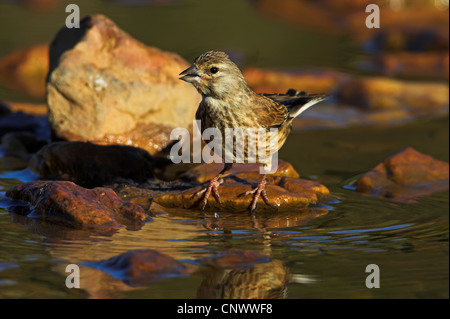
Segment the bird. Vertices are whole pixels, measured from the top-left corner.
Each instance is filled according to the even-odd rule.
[[[311,106],[328,98],[328,94],[307,94],[307,92],[290,89],[284,94],[270,93],[256,93],[248,85],[241,71],[225,52],[219,51],[209,51],[198,56],[188,68],[179,74],[181,80],[188,82],[195,87],[202,98],[195,115],[196,120],[200,121],[202,135],[207,128],[215,128],[225,137],[227,129],[241,129],[256,130],[266,132],[266,141],[269,145],[265,155],[275,153],[283,146],[292,128],[292,123],[295,118]],[[211,179],[206,187],[194,194],[194,196],[204,195],[201,201],[203,212],[211,193],[218,203],[220,203],[218,188],[223,182],[222,176],[232,168],[233,163],[239,163],[237,153],[239,151],[244,153],[244,163],[249,163],[248,159],[252,157],[251,151],[255,145],[247,144],[237,146],[237,139],[233,139],[232,146],[223,144],[221,157],[225,160],[225,154],[232,154],[224,162],[224,167],[215,177]],[[250,212],[255,213],[258,200],[261,196],[265,204],[272,206],[266,192],[267,175],[271,170],[272,163],[270,156],[256,156],[256,162],[263,165],[263,171],[261,179],[255,188],[239,196],[253,195],[249,208]],[[276,139],[272,139],[270,134],[271,130],[276,132]],[[255,140],[257,145],[259,140]]]

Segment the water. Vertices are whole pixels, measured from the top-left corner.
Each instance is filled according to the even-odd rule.
[[[363,195],[345,187],[347,181],[372,168],[386,158],[407,146],[444,161],[449,161],[449,131],[447,118],[426,119],[395,126],[375,127],[359,126],[337,129],[311,130],[295,129],[278,156],[292,164],[303,178],[313,179],[327,186],[338,201],[324,210],[291,213],[277,216],[261,215],[252,220],[249,216],[222,213],[217,219],[212,213],[205,216],[199,212],[174,211],[156,216],[139,231],[120,230],[112,236],[102,236],[46,225],[11,214],[0,208],[0,298],[81,298],[104,297],[137,298],[194,298],[205,277],[200,271],[189,276],[171,278],[134,289],[90,268],[82,267],[81,289],[66,289],[64,267],[68,264],[109,258],[132,249],[155,249],[179,260],[190,261],[232,248],[252,250],[282,261],[292,275],[287,291],[288,298],[448,298],[449,284],[448,236],[449,230],[449,191],[421,198],[414,203],[400,203]],[[242,59],[242,64],[292,68],[305,66],[326,67],[356,72],[341,64],[336,54],[344,45],[352,48],[347,53],[357,55],[356,45],[344,38],[294,29],[256,14],[247,1],[225,1],[179,1],[179,7],[121,7],[98,1],[79,1],[82,14],[101,12],[112,18],[124,29],[145,43],[179,53],[189,60],[200,52],[215,48],[235,51]],[[0,55],[32,43],[47,42],[64,22],[65,15],[60,12],[36,13],[26,12],[8,3],[0,3],[0,30],[15,29],[14,33],[0,33]],[[27,170],[11,171],[0,161],[0,193],[12,186],[36,177]],[[368,264],[378,264],[381,272],[381,289],[367,289],[365,285]],[[293,37],[311,45],[308,50],[291,50]],[[0,99],[14,99],[18,95],[1,88]],[[33,28],[21,24],[25,19],[39,27]],[[202,32],[209,32],[210,36],[202,36]],[[228,18],[233,13],[233,22]]]

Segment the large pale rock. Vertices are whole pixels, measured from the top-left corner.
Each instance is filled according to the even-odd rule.
[[[190,65],[175,53],[165,52],[157,48],[146,46],[127,34],[106,17],[101,15],[92,15],[81,20],[79,29],[61,29],[50,46],[50,68],[47,86],[47,100],[49,107],[49,119],[54,135],[58,138],[74,141],[88,141],[100,144],[123,144],[141,147],[154,154],[170,143],[169,136],[172,128],[179,127],[187,128],[191,125],[201,97],[192,86],[178,79],[178,74]]]

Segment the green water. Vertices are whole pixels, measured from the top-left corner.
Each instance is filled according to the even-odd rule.
[[[84,234],[68,229],[60,229],[21,218],[0,208],[0,298],[72,298],[107,297],[132,298],[194,298],[204,278],[202,273],[173,278],[134,289],[86,267],[81,268],[81,289],[66,289],[64,268],[67,264],[108,258],[132,249],[144,248],[154,249],[180,260],[193,260],[232,248],[252,250],[282,261],[294,278],[303,278],[287,285],[288,298],[449,298],[449,282],[448,236],[449,230],[449,191],[420,198],[416,203],[399,203],[362,195],[344,187],[345,181],[371,169],[387,157],[408,146],[441,160],[449,161],[449,121],[448,117],[439,119],[424,119],[403,125],[382,127],[357,127],[321,130],[294,130],[278,156],[292,164],[302,177],[315,180],[327,186],[338,201],[330,206],[327,214],[305,222],[305,213],[293,212],[280,216],[262,215],[256,217],[257,229],[249,216],[222,214],[218,220],[198,212],[173,211],[169,214],[156,216],[139,231],[122,230],[110,237]],[[329,67],[335,69],[347,69],[338,56],[343,46],[352,47],[347,39],[295,29],[258,15],[247,1],[181,1],[177,7],[124,7],[98,1],[79,1],[82,15],[100,12],[110,17],[131,34],[147,44],[177,52],[189,60],[199,53],[213,48],[233,51],[243,59],[242,64],[277,67]],[[48,42],[65,20],[64,8],[48,13],[31,13],[10,4],[0,3],[0,30],[15,30],[11,32],[0,31],[0,55],[33,43]],[[0,193],[32,177],[25,171],[11,171],[0,161]],[[381,274],[380,289],[368,289],[365,285],[367,264],[378,264]],[[16,94],[1,88],[0,100],[20,98]],[[214,230],[208,229],[212,219],[219,226]]]

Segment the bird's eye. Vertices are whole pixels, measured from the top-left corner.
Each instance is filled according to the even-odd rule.
[[[214,74],[218,72],[218,68],[216,67],[211,67],[210,70],[210,72]]]

